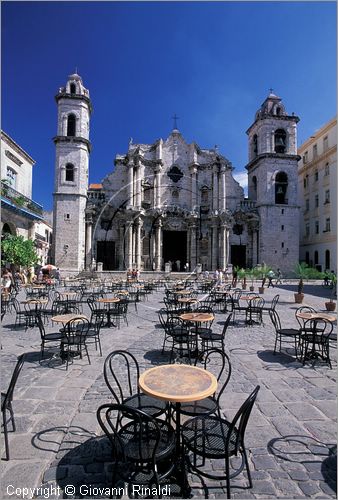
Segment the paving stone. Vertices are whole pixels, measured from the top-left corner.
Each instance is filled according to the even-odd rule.
[[[292,403],[288,403],[287,406],[291,412],[298,420],[305,421],[322,420],[326,419],[325,415],[321,412],[312,404],[302,401],[303,402]]]
[[[308,479],[307,481],[303,481],[298,483],[299,488],[301,489],[305,496],[309,497],[313,497],[319,493],[321,492],[321,490],[318,485],[316,481],[311,481]]]

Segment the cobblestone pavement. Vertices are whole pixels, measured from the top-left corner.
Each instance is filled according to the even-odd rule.
[[[96,488],[110,485],[111,465],[109,461],[109,448],[99,429],[96,418],[96,410],[100,404],[110,400],[102,375],[103,360],[108,353],[116,349],[127,349],[137,357],[142,370],[155,364],[168,362],[168,354],[161,355],[163,332],[158,323],[157,312],[162,305],[163,291],[158,291],[151,295],[148,301],[140,303],[137,313],[132,305],[128,314],[129,326],[121,325],[121,329],[103,329],[101,333],[103,358],[90,346],[91,366],[86,358],[75,358],[68,370],[49,348],[45,359],[40,362],[40,336],[37,328],[14,330],[13,325],[14,315],[6,314],[3,322],[1,384],[2,390],[6,390],[18,355],[26,352],[26,361],[15,388],[13,405],[17,427],[16,432],[9,435],[11,460],[1,462],[1,497],[6,498],[23,498],[23,487],[32,488],[31,497],[42,498],[49,494],[51,498],[107,498]],[[303,365],[292,357],[292,347],[280,354],[273,355],[274,333],[269,317],[265,317],[265,325],[246,328],[243,324],[229,327],[226,337],[226,349],[230,356],[233,369],[231,379],[221,399],[222,412],[230,419],[257,384],[261,386],[246,432],[246,441],[254,488],[248,489],[246,472],[232,480],[232,498],[336,498],[336,345],[332,350],[332,371],[326,364],[320,363]],[[265,298],[269,303],[276,292],[280,294],[280,301],[277,307],[283,326],[297,327],[294,315],[296,308],[290,286],[265,290]],[[225,498],[224,482],[207,480],[204,489],[199,476],[189,477],[193,497]],[[304,304],[323,311],[325,307],[320,288],[308,286]],[[212,328],[220,331],[226,314],[217,314]],[[70,487],[66,496],[65,485],[75,486],[74,495]],[[222,464],[218,462],[212,466],[216,470],[221,470]],[[49,324],[47,332],[58,330]],[[174,485],[170,495],[175,496]],[[19,299],[25,298],[22,291]]]

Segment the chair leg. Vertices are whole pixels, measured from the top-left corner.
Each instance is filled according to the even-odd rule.
[[[227,457],[225,461],[226,475],[226,483],[227,495],[227,499],[230,499],[231,497],[230,480],[230,476],[229,478],[230,472],[229,457]]]
[[[248,461],[247,454],[245,449],[243,446],[243,453],[247,470],[248,477],[249,483],[249,487],[252,488],[253,486],[252,481],[251,474]]]
[[[4,439],[5,443],[5,456],[4,460],[9,460],[9,450],[8,433],[6,417],[6,409],[4,409],[2,410],[3,420]]]

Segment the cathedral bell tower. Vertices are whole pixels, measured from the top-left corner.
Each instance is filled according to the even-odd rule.
[[[89,157],[91,146],[89,140],[89,122],[92,109],[88,91],[83,85],[81,77],[76,73],[69,76],[65,87],[60,88],[55,98],[57,103],[58,111],[58,124],[57,135],[53,138],[56,148],[55,176],[53,212],[54,262],[63,272],[74,273],[81,271],[84,267],[85,253],[85,211],[87,198]]]
[[[291,116],[287,114],[280,98],[271,92],[256,114],[254,122],[247,131],[249,139],[249,162],[246,167],[248,171],[248,195],[250,200],[255,201],[260,220],[258,247],[258,262],[267,264],[275,269],[280,268],[283,273],[290,273],[299,259],[299,210],[297,190],[298,186],[298,162],[300,158],[297,154],[297,125],[299,118],[293,114]]]

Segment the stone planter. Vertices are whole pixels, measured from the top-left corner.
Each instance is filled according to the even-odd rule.
[[[242,290],[246,290],[247,289],[247,285],[246,284],[242,284]]]
[[[295,293],[294,295],[295,299],[295,303],[301,304],[302,303],[304,298],[304,294],[302,293],[298,294],[300,293]]]
[[[249,289],[252,293],[254,290],[254,286],[250,286]]]
[[[325,305],[327,311],[335,311],[336,307],[336,303],[332,301],[328,302],[326,302]]]
[[[264,294],[264,287],[260,287],[258,288],[259,294]]]

